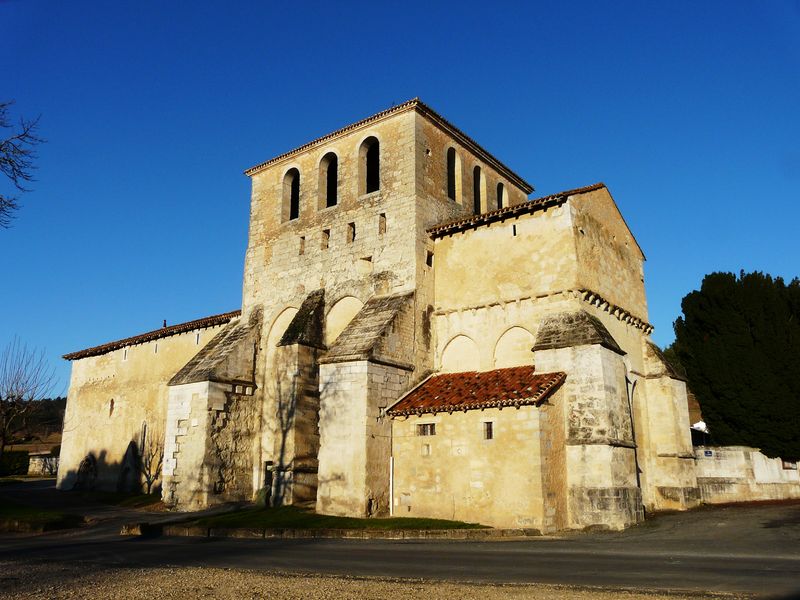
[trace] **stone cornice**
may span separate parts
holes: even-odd
[[[598,293],[588,289],[569,289],[530,296],[525,296],[508,300],[500,300],[485,304],[468,306],[456,309],[444,309],[440,307],[434,311],[434,316],[444,316],[456,313],[470,312],[489,309],[496,307],[505,307],[509,305],[529,301],[536,301],[548,298],[555,298],[559,297],[580,299],[611,315],[620,321],[639,329],[648,336],[654,329],[652,325],[621,307],[606,300]]]

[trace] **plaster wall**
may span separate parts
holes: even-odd
[[[72,370],[66,410],[57,486],[61,489],[70,489],[76,482],[79,465],[87,455],[93,455],[97,462],[97,477],[93,484],[97,489],[114,490],[124,483],[120,478],[126,453],[131,442],[139,443],[143,424],[146,423],[150,433],[164,435],[168,392],[167,382],[224,327],[216,326],[167,337],[72,361]]]
[[[541,452],[540,410],[532,405],[518,408],[492,409],[397,418],[392,421],[392,454],[394,458],[393,508],[395,516],[452,519],[499,527],[519,527],[542,529],[544,521],[543,463],[547,460]],[[418,426],[425,423],[435,424],[435,435],[419,435]],[[485,422],[492,423],[494,439],[485,439]]]

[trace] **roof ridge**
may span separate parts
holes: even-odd
[[[170,326],[122,339],[66,354],[61,357],[67,360],[73,360],[106,353],[123,347],[147,342],[197,329],[223,324],[241,315],[241,309],[205,317]]]
[[[300,146],[248,168],[243,173],[248,176],[252,176],[269,165],[274,164],[333,138],[357,129],[391,115],[409,110],[416,110],[420,114],[427,117],[436,125],[449,132],[463,145],[472,150],[475,154],[482,155],[497,171],[501,172],[511,181],[527,193],[533,191],[533,186],[526,181],[472,138],[461,130],[424,102],[418,96],[378,112],[372,115],[314,139]]]
[[[602,181],[594,184],[528,200],[522,203],[471,216],[431,227],[426,231],[435,238],[450,233],[492,222],[501,221],[509,217],[542,209],[553,204],[562,203],[570,196],[589,192],[608,187]]]

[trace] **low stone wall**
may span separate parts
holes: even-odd
[[[780,459],[770,459],[754,448],[737,446],[725,447],[700,447],[695,448],[697,481],[703,503],[711,504],[800,498],[800,474],[795,463],[786,463]]]
[[[40,455],[30,454],[27,473],[28,475],[47,476],[55,476],[58,471],[59,458],[50,454]]]

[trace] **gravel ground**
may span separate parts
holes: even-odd
[[[566,600],[693,600],[703,598],[721,598],[732,600],[751,596],[723,595],[667,594],[594,589],[578,589],[561,586],[537,585],[483,585],[424,581],[312,576],[255,572],[241,570],[191,567],[187,568],[134,569],[106,568],[90,565],[0,562],[0,598],[17,599],[103,599],[182,600],[205,598],[246,600],[259,599],[279,600],[326,599],[434,600],[455,598],[465,600],[519,599]]]

